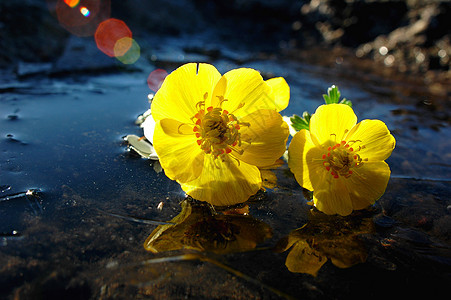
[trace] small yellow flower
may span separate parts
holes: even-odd
[[[320,105],[310,120],[310,131],[302,130],[295,134],[290,144],[288,152],[289,158],[288,164],[296,179],[301,186],[313,192],[315,206],[321,211],[327,214],[349,215],[352,211],[365,208],[382,196],[385,191],[390,175],[390,168],[384,160],[388,158],[395,146],[395,140],[384,123],[378,120],[364,120],[357,124],[357,118],[350,106],[343,104]]]
[[[222,76],[213,65],[189,63],[182,66],[168,75],[152,101],[151,112],[156,124],[153,140],[153,144],[163,169],[169,178],[178,182],[186,193],[196,199],[220,206],[231,205],[244,202],[261,188],[262,182],[258,167],[271,165],[284,153],[288,136],[288,127],[278,112],[288,106],[289,88],[283,78],[276,78],[265,81],[256,70],[244,68],[232,70]]]

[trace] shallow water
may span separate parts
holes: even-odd
[[[219,58],[199,57],[210,60],[221,73],[243,65],[260,70],[265,77],[284,76],[291,87],[291,102],[284,115],[300,114],[305,110],[312,111],[323,102],[322,95],[332,83],[338,85],[343,96],[352,100],[359,120],[367,118],[382,119],[397,139],[396,149],[388,160],[392,174],[386,193],[373,208],[344,218],[324,216],[311,211],[304,194],[285,164],[272,172],[265,172],[267,190],[250,200],[248,217],[221,214],[213,216],[208,207],[193,203],[192,218],[204,220],[201,224],[185,219],[180,203],[185,197],[179,186],[152,168],[149,162],[128,151],[122,137],[128,134],[142,135],[142,131],[133,121],[148,108],[147,95],[151,92],[145,80],[154,66],[146,64],[140,71],[105,74],[80,74],[61,77],[34,77],[5,83],[1,88],[0,111],[0,293],[2,297],[18,299],[151,298],[185,298],[275,299],[282,298],[344,299],[350,297],[378,298],[392,296],[438,295],[448,289],[451,258],[450,248],[451,138],[447,99],[429,92],[421,86],[374,77],[351,76],[340,66],[328,67],[311,65],[291,59],[253,59],[248,55],[245,65],[223,53]],[[316,274],[290,272],[287,257],[300,257],[306,242],[315,249],[306,259],[310,262],[319,257],[325,262]],[[158,254],[146,251],[143,244],[158,225],[157,221],[178,223],[177,227],[162,232],[159,237],[167,244],[159,245]],[[178,55],[173,53],[156,53],[155,63],[169,70],[191,58]],[[306,263],[295,259],[295,267]]]

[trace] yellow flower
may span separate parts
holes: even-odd
[[[320,105],[310,120],[310,131],[302,130],[295,134],[290,144],[288,152],[289,157],[288,164],[300,185],[313,192],[314,205],[321,211],[327,214],[349,215],[352,211],[365,208],[382,196],[385,191],[390,175],[390,168],[384,160],[388,158],[395,146],[395,140],[384,123],[378,120],[364,120],[357,124],[357,118],[350,106],[343,104]]]
[[[220,206],[231,205],[244,202],[261,188],[262,182],[258,167],[271,165],[284,153],[288,136],[288,127],[278,112],[288,106],[289,88],[283,78],[276,78],[265,81],[256,70],[244,68],[232,70],[222,76],[213,65],[189,63],[182,66],[168,75],[152,101],[151,112],[156,124],[153,140],[153,144],[163,169],[169,178],[178,182],[186,193],[196,199]]]

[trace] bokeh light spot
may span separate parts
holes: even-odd
[[[114,55],[115,57],[124,56],[127,52],[131,48],[133,43],[133,39],[129,37],[123,37],[116,41],[115,45],[114,46]]]
[[[111,1],[109,0],[47,0],[48,6],[52,13],[53,9],[61,26],[73,34],[79,36],[93,36],[99,24],[110,17],[111,7]]]
[[[68,6],[72,8],[76,7],[79,3],[81,1],[77,0],[64,0],[64,1]]]
[[[80,10],[81,14],[86,17],[88,17],[90,15],[90,11],[85,7],[81,7]]]
[[[98,49],[105,53],[107,55],[111,57],[115,57],[115,48],[117,43],[120,39],[127,38],[132,39],[132,33],[126,24],[122,20],[111,18],[100,23],[95,33],[95,39]],[[131,44],[133,43],[127,42]]]
[[[114,48],[114,50],[117,59],[124,64],[132,64],[136,62],[139,58],[140,56],[140,48],[138,44],[134,39],[126,37],[119,39]],[[124,53],[120,56],[119,53]]]
[[[150,73],[147,79],[147,83],[149,87],[152,91],[157,92],[161,86],[161,85],[168,74],[165,70],[161,69],[156,69]]]

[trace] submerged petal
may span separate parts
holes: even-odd
[[[180,122],[170,119],[161,119],[156,125],[154,135],[154,147],[160,160],[161,165],[165,172],[165,173],[170,179],[184,182],[193,180],[199,176],[202,170],[202,166],[205,154],[200,148],[196,141],[196,138],[192,131],[188,134],[188,126]]]
[[[189,195],[198,200],[208,202],[213,205],[222,206],[233,205],[247,201],[249,197],[255,194],[262,187],[262,182],[260,172],[257,167],[248,164],[244,162],[239,162],[234,159],[228,159],[224,161],[220,159],[216,159],[211,155],[205,155],[202,172],[198,178],[192,181],[181,184],[183,190]]]
[[[287,83],[284,78],[280,77],[276,77],[278,78],[272,78],[268,80],[264,81],[271,87],[271,94],[274,98],[276,107],[276,110],[280,112],[288,106],[290,97],[290,89]]]
[[[197,113],[196,107],[196,103],[204,100],[204,96],[208,93],[207,96],[211,96],[216,85],[221,76],[215,67],[211,65],[203,63],[198,64],[194,63],[189,63],[178,68],[166,77],[161,87],[156,94],[152,102],[151,109],[153,118],[157,121],[165,118],[169,118],[188,123],[193,116]]]
[[[345,138],[347,132],[353,128],[357,121],[357,118],[352,108],[344,104],[329,104],[319,106],[316,111],[312,116],[310,122],[310,133],[315,137],[318,144],[321,145],[331,145],[341,141]]]
[[[241,145],[240,149],[244,151],[242,155],[233,150],[232,154],[237,158],[247,163],[261,167],[272,165],[276,160],[282,156],[286,149],[286,143],[289,133],[288,125],[283,120],[281,115],[274,110],[269,110],[258,110],[240,119],[240,122],[249,123],[251,126],[244,126],[240,129],[241,139]]]
[[[327,174],[322,163],[318,158],[321,158],[322,152],[314,143],[311,138],[310,132],[304,129],[296,133],[291,141],[288,150],[288,165],[292,173],[294,174],[297,181],[301,186],[311,191],[315,191],[315,185],[317,188]]]
[[[371,161],[383,161],[389,157],[395,147],[396,142],[384,122],[377,120],[363,120],[355,126],[348,134],[346,138],[348,142],[351,140],[356,141],[360,141],[359,144],[366,146],[358,152],[361,157],[367,158]]]
[[[276,103],[274,98],[271,94],[271,88],[263,80],[259,72],[253,69],[243,68],[232,70],[224,74],[220,81],[219,81],[212,98],[211,103],[213,107],[217,106],[222,99],[227,99],[221,107],[238,116],[241,116],[249,114],[259,109],[276,109]]]
[[[285,263],[287,267],[290,272],[299,273],[306,273],[311,275],[316,276],[318,272],[327,260],[327,257],[314,249],[304,240],[300,240],[295,243],[293,247],[290,251],[286,259]]]

